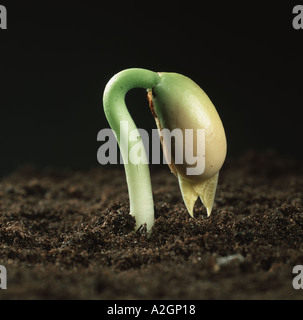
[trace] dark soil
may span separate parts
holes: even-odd
[[[2,179],[0,186],[0,264],[6,266],[8,274],[7,290],[0,290],[0,299],[205,299],[303,299],[303,289],[295,290],[292,285],[294,265],[303,264],[303,167],[300,162],[283,158],[270,152],[265,154],[249,153],[236,160],[228,160],[221,171],[214,208],[210,218],[206,218],[206,210],[198,200],[195,209],[196,218],[191,218],[186,212],[176,178],[170,173],[168,168],[152,168],[152,180],[155,204],[156,220],[150,238],[146,234],[144,229],[133,233],[134,219],[129,213],[127,188],[123,169],[102,166],[86,171],[38,170],[28,167],[19,170]]]

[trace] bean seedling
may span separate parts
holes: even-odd
[[[162,144],[163,151],[172,172],[178,179],[183,199],[189,214],[193,217],[193,209],[198,196],[206,208],[208,217],[211,213],[216,190],[219,172],[225,160],[227,147],[225,133],[221,120],[214,106],[209,98],[197,84],[187,77],[176,73],[158,73],[144,69],[132,68],[120,72],[112,77],[105,87],[103,101],[105,115],[117,139],[124,162],[125,171],[130,203],[130,212],[136,219],[136,229],[145,224],[149,233],[154,223],[154,206],[149,168],[147,163],[146,154],[143,163],[135,164],[130,161],[129,152],[137,141],[128,137],[129,130],[140,138],[139,132],[127,109],[125,102],[126,93],[133,88],[146,88],[151,110],[156,122]],[[177,129],[181,131],[181,139],[176,139],[170,146],[163,132],[172,132]],[[128,132],[124,131],[120,124],[122,120],[128,124]],[[191,144],[185,138],[188,130],[191,130]],[[144,150],[144,146],[139,149]],[[187,156],[191,152],[191,157]],[[140,139],[139,143],[143,143]]]

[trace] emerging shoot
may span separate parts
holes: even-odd
[[[218,113],[209,98],[201,88],[187,77],[174,73],[156,73],[148,70],[135,68],[125,70],[115,75],[106,86],[103,98],[104,111],[108,121],[116,136],[121,152],[124,163],[130,203],[130,213],[136,218],[136,229],[145,224],[149,232],[154,224],[154,207],[149,170],[145,153],[141,159],[146,160],[135,164],[130,161],[130,149],[139,142],[129,138],[129,132],[133,132],[140,139],[140,134],[129,113],[125,104],[125,96],[128,91],[134,88],[147,88],[149,103],[159,131],[164,155],[171,170],[178,179],[183,199],[189,213],[193,217],[193,208],[198,196],[201,199],[207,210],[208,217],[211,213],[217,185],[219,171],[224,163],[226,152],[226,139],[224,129]],[[182,141],[176,139],[169,144],[164,133],[168,130],[172,132],[177,129],[181,132]],[[185,138],[189,129],[192,133],[191,144]],[[122,122],[127,124],[128,131],[123,130]],[[177,160],[184,159],[183,163]],[[144,150],[143,145],[139,149]]]

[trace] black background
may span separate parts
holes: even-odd
[[[216,1],[185,1],[163,2],[106,1],[90,2],[48,1],[32,2],[0,1],[8,9],[8,30],[0,30],[0,95],[1,109],[0,144],[1,148],[0,173],[8,173],[18,166],[28,163],[44,166],[61,166],[69,168],[79,168],[98,165],[97,151],[101,143],[97,141],[97,133],[103,128],[109,127],[103,113],[102,94],[107,81],[116,73],[126,68],[139,67],[157,71],[178,72],[191,78],[203,88],[216,106],[225,127],[228,143],[228,157],[236,156],[248,149],[257,148],[261,152],[268,148],[274,148],[282,155],[302,157],[303,153],[302,147],[303,59],[303,30],[294,30],[292,23],[294,16],[291,9],[301,1],[284,3],[265,1],[244,2]],[[149,110],[145,90],[137,89],[127,93],[127,104],[137,125],[149,130],[156,127]]]

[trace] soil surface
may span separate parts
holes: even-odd
[[[295,290],[292,285],[294,265],[303,265],[303,167],[300,162],[284,158],[272,152],[260,153],[250,152],[235,160],[228,160],[221,171],[212,215],[208,218],[204,207],[198,200],[195,206],[195,218],[190,217],[185,208],[176,178],[172,175],[167,167],[152,167],[152,180],[156,220],[149,238],[144,229],[134,232],[134,218],[130,215],[127,189],[123,167],[117,168],[100,166],[86,171],[69,171],[49,169],[40,170],[30,167],[24,167],[1,179],[0,186],[0,264],[7,268],[7,290],[0,290],[0,299],[196,299],[303,299],[303,289]]]

